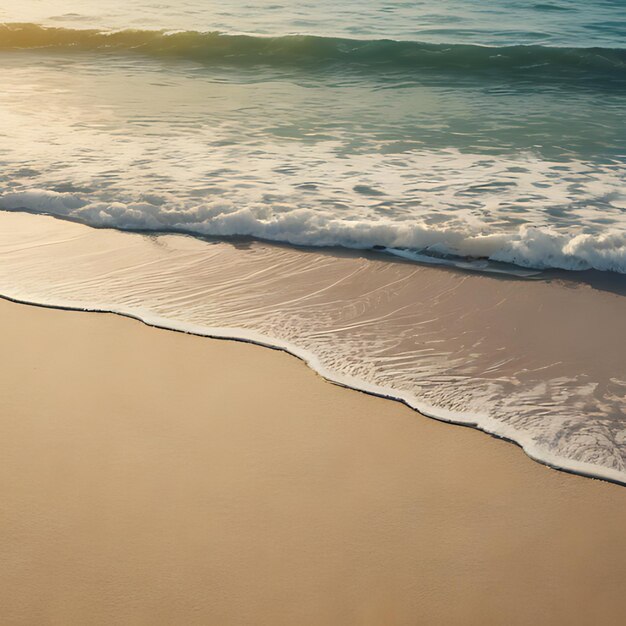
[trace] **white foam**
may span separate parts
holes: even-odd
[[[597,270],[626,273],[626,230],[607,227],[598,233],[561,233],[547,226],[539,227],[526,224],[507,232],[490,232],[487,224],[454,222],[453,226],[433,225],[405,218],[379,217],[359,218],[353,215],[343,216],[319,209],[290,207],[284,204],[239,206],[220,200],[199,203],[189,207],[173,208],[149,202],[93,202],[76,194],[34,189],[0,195],[0,208],[6,210],[24,210],[75,219],[93,226],[132,230],[174,231],[213,236],[251,236],[266,240],[309,246],[366,249],[381,245],[402,255],[401,250],[433,252],[442,255],[487,259],[533,269]],[[425,262],[438,262],[431,256],[408,253],[407,258]],[[488,269],[475,262],[466,265],[475,269]]]

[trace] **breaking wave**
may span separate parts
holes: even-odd
[[[432,225],[414,220],[400,220],[391,218],[369,219],[351,219],[306,208],[291,208],[287,210],[272,210],[266,205],[237,206],[224,201],[208,202],[194,207],[170,209],[145,202],[88,202],[76,194],[41,190],[31,190],[0,195],[0,209],[10,211],[18,210],[52,215],[98,227],[108,227],[123,230],[188,233],[192,235],[224,237],[235,236],[250,236],[258,239],[304,246],[362,249],[383,248],[391,253],[421,262],[454,259],[484,260],[540,270],[553,268],[578,271],[592,269],[626,274],[626,232],[617,228],[604,230],[600,233],[562,233],[550,228],[525,224],[512,231],[492,232],[472,224],[448,226]],[[477,264],[474,269],[487,269]]]

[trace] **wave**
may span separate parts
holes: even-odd
[[[526,224],[513,231],[490,231],[468,224],[456,224],[452,226],[425,224],[416,220],[370,219],[348,219],[305,208],[295,208],[288,211],[269,211],[265,205],[240,207],[223,202],[181,209],[165,209],[146,202],[90,202],[73,193],[34,189],[0,195],[0,210],[48,214],[93,226],[145,232],[170,232],[219,237],[248,236],[262,240],[314,247],[340,247],[354,249],[378,249],[419,262],[444,263],[481,271],[494,271],[498,268],[486,266],[483,261],[499,263],[536,270],[559,269],[579,271],[592,269],[626,274],[626,231],[615,228],[596,233],[572,233]]]
[[[523,45],[496,47],[464,44],[435,44],[410,41],[346,39],[308,35],[292,35],[275,37],[225,34],[217,32],[138,30],[107,31],[45,27],[27,23],[0,24],[0,50],[23,49],[48,49],[68,51],[95,51],[129,53],[240,65],[283,65],[307,68],[335,66],[380,70],[457,72],[474,74],[494,72],[511,76],[521,75],[530,77],[573,78],[584,80],[626,82],[626,50],[619,48],[598,48],[550,47],[538,45]]]

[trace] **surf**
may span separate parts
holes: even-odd
[[[584,48],[531,45],[489,46],[466,44],[443,44],[385,39],[353,39],[306,35],[264,36],[241,35],[216,32],[149,30],[130,29],[111,31],[46,27],[35,24],[0,24],[0,50],[24,50],[134,54],[233,65],[262,65],[299,67],[305,70],[335,67],[381,71],[419,72],[428,71],[470,74],[496,74],[510,77],[555,78],[598,82],[603,81],[618,85],[626,85],[626,50],[619,48]]]

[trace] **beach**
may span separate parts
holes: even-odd
[[[472,429],[441,424],[397,403],[330,384],[287,353],[237,342],[213,340],[154,328],[115,315],[54,310],[1,301],[0,313],[3,354],[0,388],[0,461],[3,498],[0,507],[0,613],[5,624],[504,624],[622,624],[626,606],[623,590],[626,499],[623,487],[557,471],[531,461],[515,446]]]
[[[96,229],[47,216],[0,211],[0,295],[16,301],[71,309],[120,313],[155,326],[211,337],[238,339],[283,349],[299,357],[323,377],[348,387],[399,400],[422,413],[445,421],[466,424],[519,443],[530,457],[577,473],[626,483],[626,430],[624,426],[624,360],[619,338],[626,336],[624,284],[619,277],[586,283],[565,273],[529,278],[413,263],[384,253],[288,247],[242,239],[206,240],[180,234],[123,232],[115,229]]]
[[[0,0],[0,546],[0,626],[622,626],[626,621],[626,101],[626,26],[622,2],[474,0],[261,1],[151,0]]]

